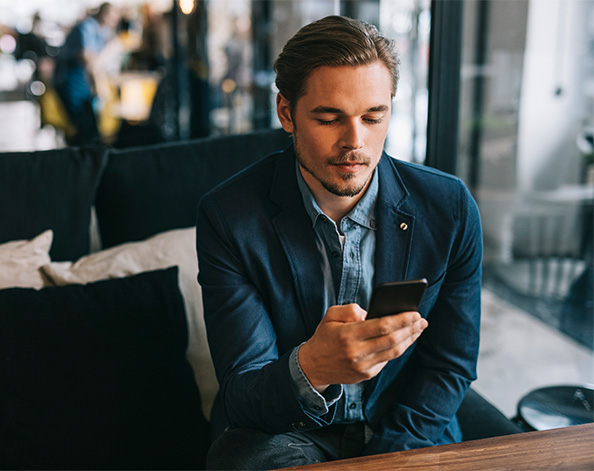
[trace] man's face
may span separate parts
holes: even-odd
[[[281,94],[277,100],[279,118],[285,130],[293,134],[294,145],[302,175],[316,197],[338,196],[343,197],[359,197],[368,184],[371,176],[381,157],[390,119],[392,99],[391,94],[391,75],[383,63],[378,61],[371,64],[362,66],[320,67],[312,72],[307,81],[304,95],[298,99],[294,111],[291,116],[288,102]]]
[[[120,21],[120,12],[115,6],[111,6],[106,9],[101,17],[100,22],[105,26],[110,29],[115,29]]]

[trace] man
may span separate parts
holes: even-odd
[[[293,135],[293,145],[282,153],[273,154],[207,194],[200,203],[197,224],[197,246],[208,338],[221,389],[212,412],[214,442],[209,454],[208,469],[268,469],[448,443],[461,440],[455,414],[471,381],[475,379],[480,317],[481,233],[477,206],[460,180],[435,170],[394,160],[383,152],[397,80],[397,57],[392,43],[370,25],[343,17],[327,17],[302,28],[286,45],[275,64],[278,85],[277,110],[282,127]],[[426,277],[430,283],[418,310],[365,321],[372,288],[382,282]]]
[[[109,3],[103,3],[99,8],[96,14],[88,17],[74,26],[68,35],[64,44],[57,58],[54,79],[54,86],[76,130],[76,134],[68,144],[75,145],[80,145],[100,140],[96,117],[97,96],[106,101],[109,95],[109,91],[103,70],[105,66],[105,60],[100,60],[100,56],[111,39],[120,18],[118,9]]]

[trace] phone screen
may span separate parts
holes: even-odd
[[[396,314],[407,311],[417,311],[428,281],[424,278],[423,279],[383,283],[377,286],[372,293],[368,311],[367,319],[369,319]]]

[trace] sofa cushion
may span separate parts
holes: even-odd
[[[207,424],[201,413],[199,393],[185,355],[187,333],[183,305],[177,285],[177,268],[172,268],[89,284],[47,288],[40,290],[13,288],[0,291],[0,437],[0,469],[195,469],[201,467],[208,444]]]
[[[50,262],[49,250],[51,246],[53,235],[52,230],[47,230],[30,240],[20,240],[8,242],[0,245],[0,289],[14,287],[42,288],[48,284],[46,279],[40,269],[44,265]]]
[[[272,152],[284,149],[290,142],[289,136],[282,129],[261,131],[243,135],[209,137],[182,142],[110,151],[107,168],[98,191],[96,205],[98,224],[103,247],[109,247],[123,242],[136,241],[167,230],[194,226],[198,201],[205,192],[232,175]]]
[[[195,227],[168,231],[139,242],[126,243],[85,256],[75,262],[58,262],[50,263],[42,267],[42,271],[53,284],[60,285],[75,283],[87,283],[104,279],[128,276],[146,271],[175,266],[179,266],[179,287],[185,304],[189,335],[187,357],[194,370],[196,381],[201,393],[203,413],[208,420],[218,386],[208,346],[202,306],[201,290],[197,280],[198,269],[195,242]]]
[[[89,252],[91,208],[99,181],[107,160],[105,148],[70,148],[46,151],[6,153],[0,154],[0,222],[0,242],[33,238],[45,230],[53,229],[54,238],[50,254],[53,260],[65,260],[77,258]]]

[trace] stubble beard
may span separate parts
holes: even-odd
[[[300,149],[296,135],[293,135],[294,147],[297,160],[300,166],[313,177],[329,192],[334,195],[341,197],[353,197],[359,195],[368,183],[369,177],[363,182],[356,186],[347,184],[357,176],[353,173],[344,173],[339,176],[346,185],[341,185],[328,180],[309,167],[302,157]],[[343,152],[335,156],[326,159],[325,164],[327,166],[339,164],[345,162],[357,162],[367,166],[370,165],[371,159],[364,153],[350,151],[352,152]]]

